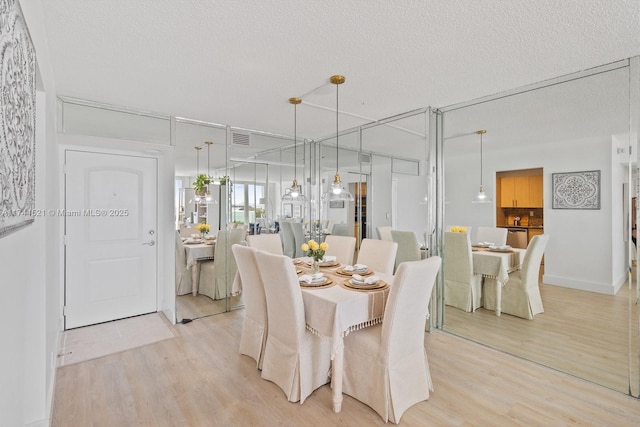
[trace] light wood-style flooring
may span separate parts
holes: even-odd
[[[237,353],[244,309],[200,319],[187,324],[172,326],[175,338],[58,369],[53,405],[52,426],[341,426],[371,426],[384,424],[379,416],[367,406],[346,395],[341,414],[332,413],[331,392],[328,384],[317,390],[302,404],[288,402],[283,393],[274,383],[262,380],[253,360]],[[458,337],[443,331],[424,334],[435,389],[429,400],[411,407],[403,416],[400,425],[413,426],[577,426],[640,426],[640,401],[626,395]]]
[[[541,293],[545,312],[535,316],[534,320],[528,320],[509,315],[495,316],[494,312],[481,308],[470,314],[447,305],[445,309],[445,330],[495,348],[589,380],[625,393],[629,391],[629,369],[635,369],[637,379],[637,369],[640,362],[636,355],[630,367],[629,352],[629,326],[633,327],[631,336],[638,336],[638,305],[629,303],[629,289],[626,285],[614,296],[600,294],[541,284]]]
[[[222,313],[226,311],[226,299],[215,300],[205,295],[201,294],[194,296],[190,294],[176,296],[176,311],[177,321],[180,322],[184,319],[195,319]],[[230,307],[237,307],[243,304],[241,295],[230,297]]]

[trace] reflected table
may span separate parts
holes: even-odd
[[[508,251],[494,251],[487,248],[473,247],[473,270],[474,274],[480,274],[484,277],[497,279],[498,285],[496,288],[496,307],[495,314],[501,316],[501,288],[506,284],[509,279],[509,273],[520,269],[526,250],[524,249],[513,248]]]
[[[214,259],[215,241],[211,244],[204,243],[192,244],[184,244],[187,268],[191,270],[192,284],[192,290],[193,296],[197,296],[199,287],[200,260],[201,261]]]

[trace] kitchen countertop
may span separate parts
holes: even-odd
[[[539,225],[517,225],[519,226],[511,225],[497,225],[497,227],[502,228],[513,228],[532,229],[543,229],[544,227],[545,226]]]

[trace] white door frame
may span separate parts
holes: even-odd
[[[58,166],[59,199],[58,206],[64,206],[64,159],[66,150],[81,150],[89,152],[108,154],[131,155],[158,159],[158,197],[157,244],[158,248],[157,283],[157,307],[172,324],[176,324],[175,291],[175,255],[174,251],[175,228],[173,220],[174,186],[174,147],[170,146],[91,136],[64,134],[58,134]],[[64,297],[65,289],[64,275],[65,259],[63,255],[59,258],[60,284],[58,291],[60,305],[60,330],[62,330]],[[58,218],[59,230],[60,253],[64,252],[64,217]]]

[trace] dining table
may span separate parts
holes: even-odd
[[[344,347],[343,340],[350,332],[381,323],[390,289],[393,283],[393,275],[366,270],[369,276],[375,275],[379,277],[380,281],[376,286],[357,288],[350,287],[344,283],[351,279],[350,275],[342,270],[343,265],[336,262],[326,267],[321,266],[320,270],[330,283],[322,286],[312,286],[301,283],[301,288],[305,311],[306,329],[312,333],[331,341],[331,349],[332,371],[331,380],[333,408],[336,413],[340,412],[342,407],[342,384],[344,368]],[[310,265],[304,258],[293,259],[299,274],[308,273]]]
[[[488,247],[472,245],[473,270],[474,274],[480,274],[485,278],[492,278],[497,281],[496,292],[496,305],[495,314],[501,316],[501,295],[502,287],[509,281],[509,273],[519,270],[521,267],[526,249],[515,248],[503,249],[495,249]]]
[[[200,262],[214,259],[215,245],[215,240],[213,239],[207,240],[206,242],[192,243],[190,243],[188,239],[183,242],[185,250],[187,269],[190,269],[192,280],[192,295],[197,297],[199,289],[199,284]]]

